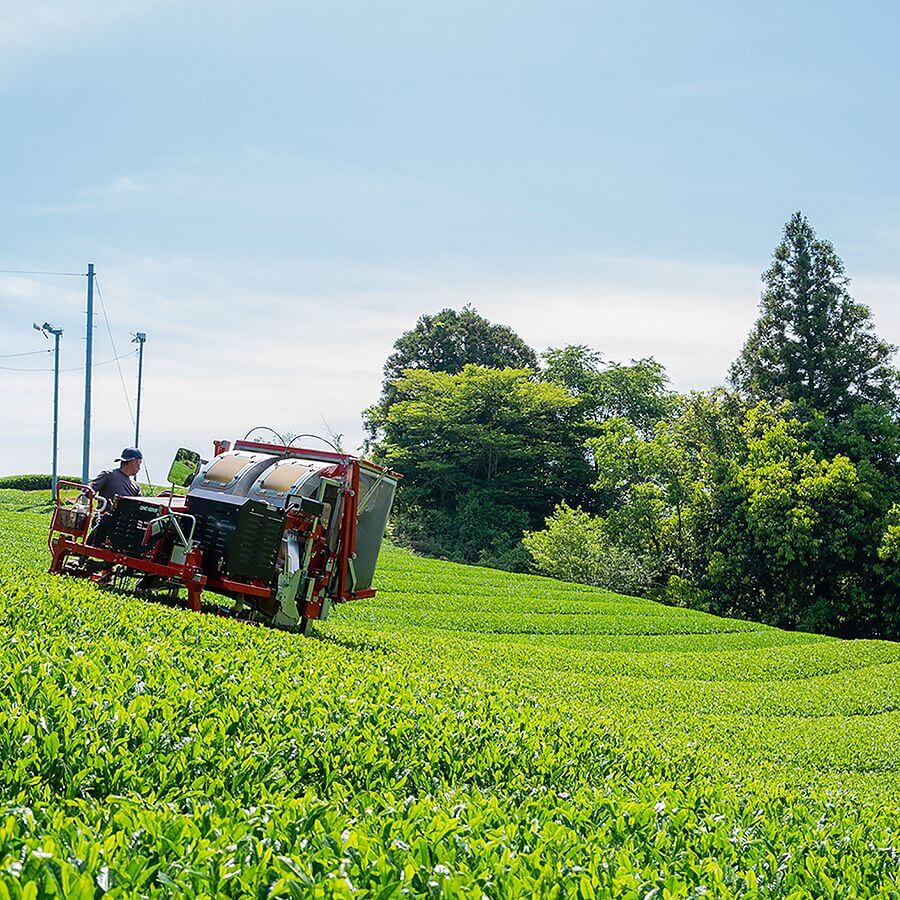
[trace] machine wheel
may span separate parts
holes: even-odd
[[[312,619],[308,617],[301,617],[301,619],[298,628],[299,633],[305,636],[308,636],[310,632],[312,621]]]

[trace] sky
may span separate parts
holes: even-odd
[[[213,439],[241,437],[257,424],[298,433],[341,434],[348,450],[362,441],[361,413],[379,394],[381,370],[393,341],[422,314],[469,303],[488,318],[511,326],[537,350],[583,342],[616,361],[654,356],[680,391],[721,384],[757,313],[761,276],[790,214],[800,208],[844,260],[854,296],[871,306],[880,336],[900,344],[900,116],[899,7],[892,3],[548,2],[305,2],[0,0],[0,269],[83,273],[93,261],[104,306],[96,300],[92,472],[106,467],[132,439],[136,373],[131,332],[146,332],[141,442],[152,478],[160,482],[178,445],[210,453]],[[51,394],[49,344],[31,325],[48,321],[62,327],[60,469],[80,473],[84,383],[85,277],[0,273],[0,473],[49,471]]]

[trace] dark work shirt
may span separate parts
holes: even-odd
[[[111,502],[117,495],[136,496],[140,494],[140,488],[134,479],[124,473],[120,468],[102,471],[90,484],[94,491]]]

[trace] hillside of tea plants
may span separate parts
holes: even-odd
[[[46,574],[46,493],[8,490],[0,499],[0,898],[133,896],[276,897],[792,897],[900,897],[900,644],[874,641],[846,642],[721,618],[552,580],[437,562],[386,546],[379,565],[376,599],[345,605],[306,638],[171,609]]]

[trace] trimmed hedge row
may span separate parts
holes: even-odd
[[[52,479],[51,474],[19,474],[0,477],[0,489],[13,489],[29,491],[38,490],[50,490]],[[81,482],[80,477],[73,475],[58,475],[59,480]]]

